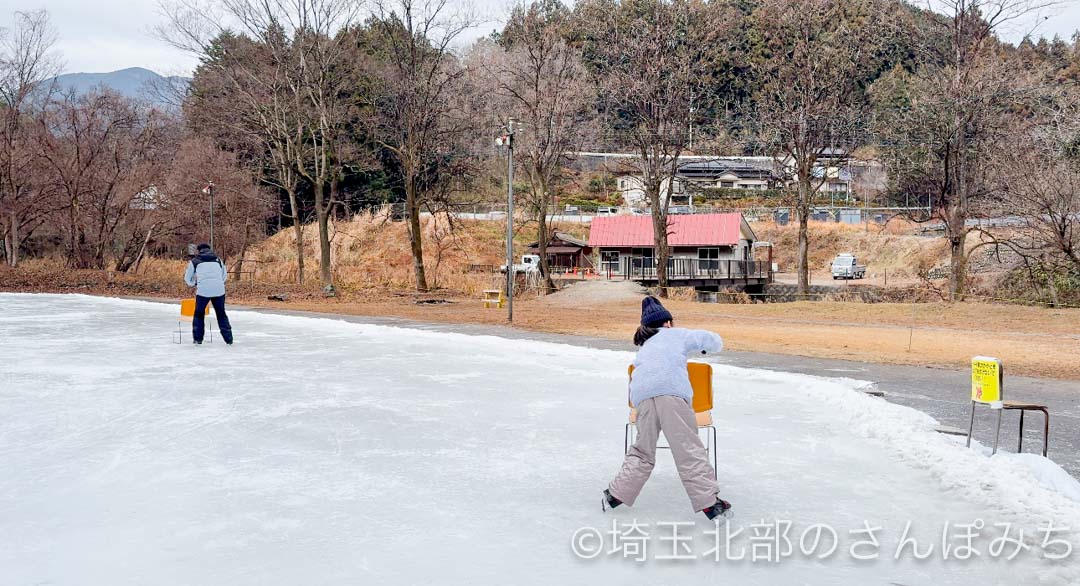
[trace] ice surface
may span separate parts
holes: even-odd
[[[234,311],[237,346],[171,344],[176,306],[88,297],[2,294],[0,305],[0,584],[829,584],[1067,584],[1080,582],[1076,553],[1062,562],[1043,559],[1041,525],[1080,527],[1080,505],[1063,493],[1073,490],[1056,465],[1033,456],[991,458],[963,447],[963,440],[934,433],[934,420],[918,412],[859,394],[856,382],[716,366],[717,411],[722,495],[735,504],[735,547],[751,554],[752,523],[790,522],[794,553],[776,562],[702,558],[712,546],[711,523],[692,511],[667,453],[660,451],[656,471],[635,507],[601,513],[598,496],[621,464],[628,354],[533,342]],[[940,559],[944,523],[970,523],[983,521],[977,560]],[[647,560],[640,563],[610,553],[612,521],[625,530],[632,520],[648,525]],[[1030,549],[1011,561],[988,558],[994,522],[1024,529]],[[828,525],[840,535],[840,549],[822,562],[800,554],[798,539],[813,524]],[[688,522],[694,561],[656,559],[673,549],[657,523]],[[879,527],[879,560],[857,561],[847,551],[865,522]],[[577,559],[571,549],[571,536],[582,527],[601,531],[605,549],[596,559]],[[932,559],[892,558],[908,520],[922,550],[934,544]]]

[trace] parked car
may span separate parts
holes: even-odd
[[[847,253],[837,255],[833,262],[831,269],[832,276],[834,280],[841,279],[862,279],[865,275],[866,269],[865,265],[859,265],[855,256]]]
[[[521,263],[512,265],[515,273],[527,273],[541,270],[540,269],[540,259],[539,255],[531,254],[526,254],[521,257]],[[501,273],[506,273],[506,265],[504,264],[499,269]]]

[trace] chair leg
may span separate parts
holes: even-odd
[[[1044,415],[1044,440],[1043,457],[1047,457],[1048,449],[1049,420],[1049,414],[1048,409],[1041,409]]]
[[[1019,424],[1018,441],[1018,446],[1017,453],[1022,453],[1022,447],[1024,427],[1024,418],[1025,410],[1021,409],[1020,412]]]
[[[712,453],[714,464],[714,480],[718,480],[718,462],[717,439],[717,432],[714,426],[708,426],[711,432],[712,438]]]

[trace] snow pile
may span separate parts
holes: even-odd
[[[830,406],[846,425],[860,436],[877,440],[911,466],[925,469],[941,483],[942,487],[955,492],[966,499],[974,499],[1020,517],[1052,519],[1080,529],[1080,484],[1067,472],[1050,460],[1035,454],[1012,454],[1002,451],[993,457],[974,442],[975,449],[963,449],[966,438],[936,433],[939,422],[924,413],[865,395],[839,392],[827,385],[803,382],[798,389]],[[864,388],[861,382],[834,378],[833,383],[852,388]],[[802,377],[792,376],[792,382]]]
[[[933,430],[935,422],[926,415],[855,391],[863,383],[716,366],[716,420],[722,494],[736,505],[737,547],[757,554],[761,527],[790,525],[795,551],[771,560],[711,558],[714,526],[690,508],[669,457],[661,452],[652,478],[634,508],[600,513],[599,494],[622,462],[628,353],[585,349],[557,344],[242,312],[232,314],[238,345],[172,345],[176,306],[76,296],[0,295],[6,311],[0,314],[0,467],[0,531],[12,536],[0,550],[5,583],[106,584],[418,584],[606,584],[610,583],[747,584],[1078,584],[1077,553],[1062,561],[1044,560],[1040,525],[1080,527],[1077,483],[1049,461],[1030,455],[987,456]],[[983,528],[974,559],[946,558],[941,538],[964,524]],[[799,553],[800,540],[816,524],[835,529],[840,547],[824,560]],[[1001,522],[1023,530],[1025,551],[1012,561],[987,555]],[[651,535],[645,562],[630,560],[611,528],[643,524]],[[865,525],[880,527],[877,559],[857,560],[850,549]],[[665,560],[671,524],[679,524],[694,555],[688,560]],[[570,538],[592,530],[605,547],[594,557],[575,555]],[[893,558],[907,528],[921,551],[934,546],[930,559]]]
[[[1015,453],[1000,452],[992,457],[997,460],[1005,460],[1010,461],[1009,465],[1017,474],[1021,473],[1019,466],[1026,466],[1035,482],[1053,492],[1058,493],[1080,503],[1080,482],[1059,466],[1048,459],[1036,454],[1030,453],[1015,454]]]

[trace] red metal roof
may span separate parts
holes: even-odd
[[[575,254],[582,252],[582,248],[577,247],[555,246],[550,246],[545,249],[548,254]],[[535,254],[539,252],[539,247],[529,247],[527,250],[529,254]]]
[[[739,243],[741,236],[742,215],[738,213],[726,213],[724,214],[709,214],[669,215],[668,220],[668,246],[734,246]],[[588,243],[590,247],[650,247],[654,245],[652,220],[651,216],[599,216],[592,220]]]

